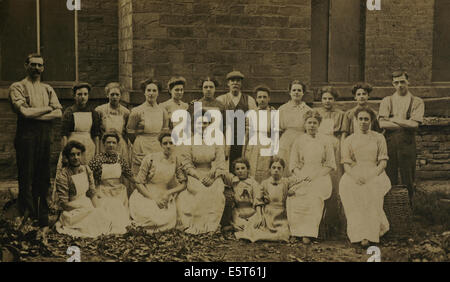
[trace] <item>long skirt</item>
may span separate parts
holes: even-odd
[[[320,223],[323,215],[324,201],[330,197],[332,192],[332,183],[329,175],[319,177],[307,185],[307,183],[298,185],[294,195],[287,198],[286,204],[288,221],[290,232],[292,236],[303,237],[303,236],[317,238]]]
[[[385,172],[373,178],[367,183],[363,185],[358,185],[348,174],[344,174],[340,183],[340,194],[347,222],[347,235],[352,243],[361,241],[366,239],[372,242],[379,242],[379,237],[386,233],[389,229],[389,223],[383,209],[384,197],[391,187],[390,181]]]
[[[168,230],[175,228],[177,220],[177,215],[175,199],[174,197],[170,197],[167,208],[159,208],[155,200],[148,198],[144,196],[136,189],[132,194],[129,200],[129,206],[131,218],[132,218],[135,225],[145,227],[148,233],[153,233],[160,232]]]
[[[98,208],[102,209],[111,221],[112,225],[111,234],[123,234],[127,232],[126,227],[131,224],[128,207],[128,200],[126,187],[122,184],[111,184],[101,183],[97,188],[98,204]]]
[[[76,237],[85,237],[94,238],[104,234],[108,234],[111,229],[111,222],[104,212],[100,209],[94,208],[90,199],[82,195],[81,197],[73,202],[81,205],[79,208],[69,211],[63,211],[56,225],[55,225],[57,232]]]
[[[241,239],[239,238],[246,239],[252,242],[259,241],[283,241],[287,242],[289,239],[289,230],[285,207],[281,205],[276,205],[268,204],[263,207],[263,211],[262,215],[265,221],[265,226],[263,226],[256,228],[255,225],[260,219],[256,213],[243,223],[245,224],[244,230],[235,233],[236,238]]]
[[[190,234],[198,234],[216,231],[220,225],[220,220],[221,220],[225,205],[224,186],[222,179],[218,178],[211,186],[205,187],[200,181],[188,175],[187,188],[178,195],[176,203],[178,216],[177,228],[181,229]]]

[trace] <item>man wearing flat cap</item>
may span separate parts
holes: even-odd
[[[257,106],[254,98],[248,95],[241,92],[242,83],[244,76],[241,72],[237,71],[232,71],[226,75],[227,83],[229,88],[229,92],[216,98],[225,106],[225,110],[235,110],[233,111],[241,110],[245,113],[250,109],[256,110]],[[236,159],[242,157],[242,151],[243,145],[238,145],[237,132],[237,122],[235,119],[234,124],[234,138],[232,147],[228,147],[226,154],[229,160],[229,164],[230,172],[232,169],[232,162]]]
[[[257,106],[255,100],[250,96],[241,92],[242,83],[244,76],[240,71],[232,71],[226,75],[229,92],[218,97],[217,100],[225,105],[225,110],[232,110],[234,111],[241,110],[245,113],[249,110],[256,110]],[[227,144],[225,153],[229,160],[229,170],[232,171],[232,167],[233,161],[243,156],[242,155],[243,145],[237,145],[239,144],[243,144],[243,140],[238,140],[238,124],[236,118],[234,121],[234,132],[233,145],[229,146]],[[230,228],[233,197],[232,187],[227,187],[224,192],[226,199],[226,203],[225,208],[221,222],[222,227],[226,230]]]
[[[48,228],[48,209],[47,196],[50,185],[50,149],[53,123],[52,125],[52,120],[62,117],[62,107],[53,88],[49,85],[41,82],[41,74],[44,70],[44,61],[41,55],[37,54],[30,54],[25,61],[25,68],[27,72],[27,77],[21,81],[13,83],[9,89],[9,98],[13,109],[17,116],[17,125],[16,136],[14,142],[18,174],[19,191],[18,202],[19,210],[23,216],[22,227],[26,220],[30,217],[38,219],[38,223],[41,228],[38,237],[42,236],[44,238]]]

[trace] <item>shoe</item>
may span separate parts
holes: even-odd
[[[311,240],[307,237],[303,237],[302,240],[303,244],[307,245],[311,243]]]
[[[369,245],[369,241],[366,239],[365,239],[361,241],[361,246],[363,247],[367,247]]]

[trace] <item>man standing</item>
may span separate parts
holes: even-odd
[[[241,110],[245,113],[250,109],[257,110],[255,99],[241,92],[242,83],[244,76],[240,71],[233,71],[228,73],[226,77],[228,86],[230,91],[227,93],[216,98],[225,106],[225,110],[231,110],[236,111]],[[242,130],[242,139],[245,135],[245,128],[238,129],[238,123],[236,119],[234,119],[234,133],[233,142],[230,147],[227,143],[225,154],[229,161],[229,172],[233,171],[232,167],[233,161],[241,157],[242,157],[243,141],[238,139],[238,130]],[[233,203],[234,203],[233,192],[232,187],[226,187],[224,192],[226,200],[225,207],[221,222],[223,232],[232,230],[231,223]],[[230,126],[231,121],[227,120],[226,124]]]
[[[217,100],[225,106],[225,110],[231,110],[236,111],[241,110],[245,113],[250,109],[257,110],[257,106],[254,98],[241,92],[242,83],[244,76],[241,72],[237,71],[233,71],[228,73],[226,77],[228,86],[230,91],[227,93],[217,97]],[[234,135],[233,142],[231,146],[227,146],[226,156],[229,160],[229,167],[232,172],[232,162],[236,159],[242,157],[242,151],[243,145],[238,145],[238,141],[243,144],[243,140],[238,140],[238,124],[236,118],[234,121]],[[242,128],[243,132],[245,133],[245,128]]]
[[[380,105],[379,113],[380,127],[384,129],[388,148],[388,154],[389,158],[386,170],[392,185],[399,185],[398,174],[400,170],[401,183],[407,186],[411,203],[415,188],[416,148],[415,137],[419,124],[423,122],[424,110],[424,105],[423,100],[418,97],[413,96],[408,89],[408,74],[403,71],[397,71],[392,74],[393,85],[397,91],[391,96],[388,96],[383,99]]]
[[[42,236],[42,239],[46,240],[46,233],[48,230],[48,209],[47,196],[50,185],[50,147],[52,131],[52,120],[62,116],[62,107],[53,88],[49,85],[41,82],[41,74],[44,70],[44,61],[41,55],[37,54],[30,54],[25,61],[25,68],[27,72],[27,77],[22,80],[11,85],[9,91],[9,98],[14,111],[17,115],[17,124],[16,135],[14,143],[16,151],[16,158],[18,173],[19,192],[18,201],[19,209],[23,217],[22,225],[26,222],[29,217],[36,218],[41,228],[38,237]]]

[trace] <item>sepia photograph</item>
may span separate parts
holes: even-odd
[[[271,263],[288,263],[291,272],[303,262],[450,262],[450,0],[0,0],[0,223],[0,262],[179,262],[171,272],[179,278],[266,280],[277,275]]]

